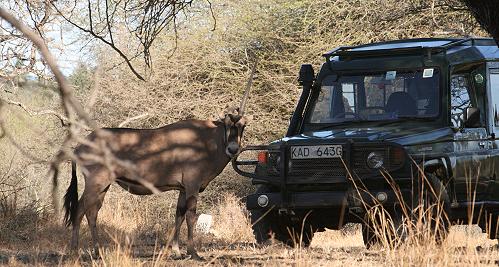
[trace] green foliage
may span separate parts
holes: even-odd
[[[75,94],[78,96],[87,95],[89,92],[93,84],[93,79],[94,71],[87,65],[85,63],[79,62],[75,69],[74,69],[72,73],[68,78],[69,82],[74,86]]]

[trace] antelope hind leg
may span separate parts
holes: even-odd
[[[111,182],[109,172],[103,168],[99,168],[92,170],[90,174],[85,175],[85,188],[81,198],[80,202],[84,208],[82,211],[86,216],[88,221],[89,228],[91,232],[93,246],[95,255],[98,256],[98,240],[97,227],[96,222],[98,213],[101,207],[106,193],[110,186]]]
[[[96,223],[97,219],[97,216],[99,211],[102,206],[105,195],[109,187],[109,184],[107,187],[103,189],[100,193],[95,193],[99,195],[98,196],[91,204],[87,206],[86,215],[89,227],[91,231],[92,240],[94,251],[94,253],[97,257],[99,254],[99,245],[97,227]]]
[[[79,236],[79,230],[81,223],[82,220],[85,213],[85,208],[83,198],[84,200],[84,194],[83,194],[78,203],[77,213],[76,214],[75,221],[72,222],[72,237],[71,241],[70,248],[74,253],[78,250]]]

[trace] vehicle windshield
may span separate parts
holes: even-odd
[[[405,118],[428,118],[437,117],[439,110],[439,74],[438,69],[431,68],[422,70],[406,71],[389,71],[374,73],[345,76],[330,75],[324,79],[320,90],[313,99],[311,112],[308,117],[308,123],[336,123],[348,121],[376,121],[395,120]]]

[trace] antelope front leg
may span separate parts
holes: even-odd
[[[188,230],[187,253],[189,255],[193,258],[191,259],[199,260],[203,260],[197,253],[194,246],[193,234],[195,225],[197,220],[196,210],[197,204],[198,191],[197,191],[193,194],[188,194],[186,199],[187,205],[187,210],[186,215]]]
[[[186,193],[181,191],[179,194],[176,211],[175,222],[175,227],[173,239],[171,245],[172,250],[174,258],[179,258],[181,257],[181,253],[179,247],[179,238],[181,226],[185,218],[186,210]]]

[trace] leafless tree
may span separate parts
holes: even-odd
[[[176,34],[178,25],[187,19],[189,10],[194,4],[195,0],[151,0],[147,1],[135,0],[87,0],[83,1],[71,0],[56,1],[52,0],[6,0],[3,4],[6,9],[12,12],[24,21],[48,44],[52,38],[47,34],[48,30],[59,30],[63,36],[62,32],[75,27],[82,35],[78,37],[78,45],[83,49],[95,41],[102,44],[116,52],[122,59],[121,64],[125,63],[138,79],[144,80],[144,72],[152,68],[152,59],[150,49],[158,35],[165,30],[170,30]],[[7,60],[2,62],[0,73],[0,78],[12,79],[26,73],[30,73],[42,78],[47,78],[47,70],[36,50],[26,38],[21,35],[16,35],[8,26],[0,24],[0,52]],[[201,0],[198,5],[208,8],[211,12],[212,18],[216,24],[210,0]],[[54,26],[53,22],[61,22],[61,20],[66,22],[71,26],[68,28],[60,25]],[[143,64],[135,59],[143,57]],[[139,71],[140,66],[144,66],[144,71]],[[74,36],[75,31],[69,35]]]
[[[493,37],[499,47],[499,0],[462,0],[462,1],[481,26]]]
[[[96,39],[108,46],[120,55],[120,56],[137,78],[144,80],[143,75],[139,73],[136,66],[131,62],[138,57],[143,57],[146,69],[151,68],[152,64],[150,49],[154,41],[163,30],[167,28],[176,32],[180,14],[187,11],[193,4],[194,0],[152,0],[148,1],[132,0],[118,0],[110,1],[88,0],[86,1],[72,1],[52,2],[53,7],[64,20],[91,38]],[[116,39],[116,35],[125,30],[134,41],[127,40],[125,44],[120,44]],[[210,7],[211,2],[207,1]]]
[[[48,79],[48,71],[37,49],[28,38],[18,32],[8,24],[2,21],[0,24],[0,53],[2,57],[2,61],[0,61],[0,78],[15,83],[20,83],[19,77],[27,75],[34,75],[41,79]],[[48,33],[55,20],[52,9],[49,1],[41,0],[8,0],[3,3],[7,9],[14,13],[18,17],[22,17],[26,22],[45,43],[50,42],[50,38],[46,38]]]

